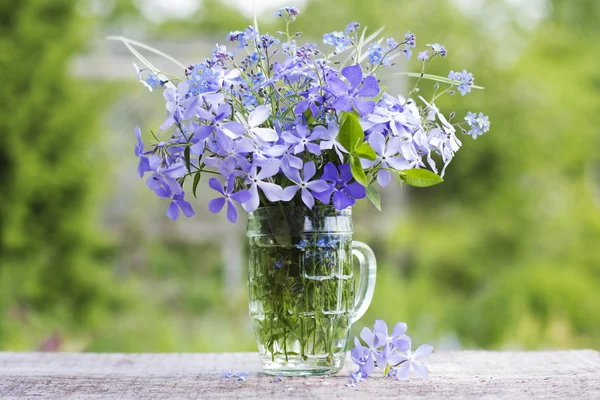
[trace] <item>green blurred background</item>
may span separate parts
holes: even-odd
[[[0,197],[0,350],[44,350],[124,352],[256,351],[245,293],[244,221],[230,227],[223,216],[208,215],[205,196],[194,204],[198,214],[193,220],[173,223],[165,217],[166,204],[155,198],[135,172],[133,127],[139,123],[147,131],[162,122],[164,102],[160,93],[148,93],[135,79],[132,56],[119,43],[103,40],[106,35],[122,35],[146,42],[178,57],[184,64],[201,60],[229,31],[244,28],[251,20],[251,1],[24,0],[0,3]],[[400,37],[409,29],[417,35],[417,50],[427,43],[443,43],[450,56],[433,64],[431,72],[446,75],[450,69],[468,69],[487,90],[438,102],[445,112],[483,111],[492,120],[492,131],[476,141],[464,137],[464,146],[448,169],[445,184],[429,189],[387,189],[381,214],[365,202],[355,209],[356,238],[371,245],[379,261],[378,283],[371,308],[355,329],[379,319],[407,322],[414,340],[445,348],[531,349],[600,347],[600,127],[595,119],[600,111],[600,2],[596,0],[312,0],[295,2],[302,12],[295,27],[318,43],[321,33],[340,29],[353,20],[373,28],[386,25],[386,36]],[[286,2],[257,0],[262,31],[279,29],[271,13]],[[400,62],[403,69],[416,70],[418,61]],[[405,90],[407,82],[393,81],[397,90]]]

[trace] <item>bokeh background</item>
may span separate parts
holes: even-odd
[[[163,122],[163,100],[159,92],[150,93],[134,78],[133,58],[121,44],[104,40],[107,35],[124,35],[162,49],[186,64],[201,60],[230,30],[242,29],[251,22],[252,1],[205,0],[26,0],[0,2],[0,237],[0,350],[40,350],[133,352],[256,351],[247,310],[244,221],[235,226],[206,211],[206,195],[195,202],[196,218],[173,223],[165,216],[166,204],[155,197],[136,175],[133,127],[139,123],[147,131]],[[492,121],[492,131],[476,141],[466,138],[442,185],[426,189],[387,189],[383,196],[383,214],[365,202],[355,208],[356,238],[371,245],[379,261],[377,289],[370,310],[354,330],[380,319],[407,322],[412,339],[444,348],[532,349],[600,347],[600,127],[600,0],[308,0],[295,2],[302,12],[295,26],[307,40],[318,42],[323,32],[339,30],[352,20],[375,29],[385,24],[387,36],[401,37],[409,29],[417,35],[417,50],[427,43],[443,43],[450,55],[434,63],[430,71],[445,76],[450,69],[469,69],[486,91],[442,99],[438,105],[447,112],[483,111]],[[288,2],[256,0],[261,31],[280,29],[271,13]],[[417,70],[418,63],[401,61],[399,69]],[[405,90],[405,80],[391,82],[397,90]]]

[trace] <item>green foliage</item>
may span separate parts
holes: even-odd
[[[443,182],[443,179],[438,175],[428,170],[424,169],[410,169],[412,170],[399,171],[397,176],[406,183],[411,186],[424,188],[425,187],[429,187]]]
[[[366,187],[369,187],[369,181],[364,171],[360,161],[360,157],[372,160],[376,160],[376,154],[369,144],[365,142],[364,133],[357,116],[353,113],[342,113],[342,122],[339,133],[339,139],[340,143],[349,153],[349,161],[353,177],[357,182]]]
[[[96,122],[100,109],[91,91],[68,75],[72,55],[80,49],[84,36],[74,2],[65,0],[36,0],[17,2],[1,2],[0,8],[0,68],[3,78],[0,88],[0,170],[0,183],[2,190],[0,196],[0,346],[14,349],[35,347],[55,330],[59,333],[73,325],[93,327],[101,323],[107,310],[116,306],[111,291],[111,276],[105,268],[105,244],[101,242],[94,227],[93,200],[101,176],[102,160],[96,147],[99,135]],[[36,330],[36,324],[52,316],[55,322]]]

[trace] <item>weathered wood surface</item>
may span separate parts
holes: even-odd
[[[202,399],[295,398],[302,399],[422,397],[431,398],[600,398],[600,353],[589,350],[575,351],[521,352],[487,352],[481,351],[435,352],[429,359],[430,379],[426,381],[412,375],[410,381],[401,381],[376,375],[354,388],[345,386],[352,365],[347,362],[344,371],[336,376],[285,378],[280,382],[272,382],[274,378],[261,373],[257,355],[253,353],[195,354],[91,354],[57,353],[0,353],[0,398],[110,399],[125,398],[195,398]],[[250,373],[246,381],[222,378],[224,369]]]

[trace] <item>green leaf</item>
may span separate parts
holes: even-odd
[[[363,129],[360,124],[357,117],[352,113],[344,112],[342,117],[343,121],[339,133],[339,139],[341,144],[344,148],[350,152],[353,152],[360,144],[364,142],[364,133]]]
[[[376,160],[376,156],[377,157],[375,152],[372,148],[367,142],[363,142],[363,143],[359,145],[356,149],[356,155],[362,158],[372,161]]]
[[[190,146],[186,147],[184,151],[184,155],[186,166],[188,170],[188,174],[189,172],[191,175],[191,168],[190,151]]]
[[[351,171],[354,178],[357,182],[366,187],[368,186],[367,178],[360,162],[360,160],[357,156],[351,155],[350,157],[350,161]]]
[[[200,181],[201,175],[201,174],[199,170],[194,176],[193,185],[193,196],[197,198],[196,192],[197,190],[198,185]]]
[[[366,193],[367,197],[378,210],[381,211],[381,207],[380,196],[379,192],[375,189],[373,185],[368,185]]]
[[[412,169],[410,170],[399,171],[399,174],[402,180],[409,185],[416,187],[427,187],[435,185],[443,182],[443,179],[439,176],[428,170],[424,169]]]

